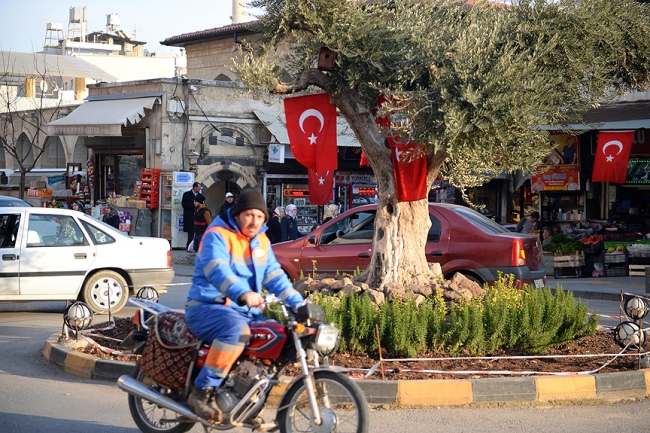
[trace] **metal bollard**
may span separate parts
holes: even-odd
[[[650,293],[650,266],[646,266],[645,269],[645,293]]]

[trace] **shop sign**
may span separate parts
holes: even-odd
[[[284,197],[309,197],[309,190],[307,189],[292,189],[286,188],[288,189],[284,189]]]
[[[285,157],[285,148],[284,144],[276,143],[270,143],[268,150],[268,162],[277,163],[284,163]]]
[[[576,191],[580,189],[579,173],[576,169],[576,167],[562,166],[555,166],[548,168],[544,171],[532,176],[531,183],[531,188],[532,192],[547,191]]]
[[[574,171],[579,171],[580,160],[579,139],[580,137],[568,134],[551,134],[549,137],[553,149],[543,161],[542,165],[555,166],[561,166],[572,165]]]
[[[335,172],[335,181],[338,183],[364,184],[376,184],[376,180],[374,176],[365,174],[360,174],[349,172]]]
[[[650,159],[630,159],[628,162],[628,166],[626,175],[626,179],[625,183],[627,184],[646,185],[650,184]]]

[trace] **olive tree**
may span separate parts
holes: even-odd
[[[377,288],[389,282],[423,284],[432,278],[424,252],[429,223],[427,200],[403,202],[397,201],[391,156],[385,137],[388,132],[421,144],[428,162],[428,185],[440,174],[461,188],[478,186],[497,173],[520,171],[531,173],[551,149],[544,125],[557,125],[579,117],[580,113],[630,90],[646,90],[650,83],[650,18],[646,6],[629,0],[567,0],[500,3],[420,0],[365,1],[351,0],[253,0],[253,6],[263,9],[255,28],[261,35],[259,40],[245,48],[233,68],[250,90],[289,95],[305,91],[324,90],[354,131],[378,181],[378,203],[371,263],[360,278]],[[317,55],[323,46],[337,52],[334,71],[317,69]],[[377,117],[392,115],[391,131],[376,126]],[[377,106],[379,94],[391,94],[391,102]],[[419,157],[417,150],[409,158]]]

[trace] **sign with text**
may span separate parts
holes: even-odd
[[[544,171],[532,176],[531,181],[531,188],[532,192],[549,191],[576,191],[580,190],[579,171],[576,170],[576,167],[562,166],[555,166],[553,167],[549,167]]]

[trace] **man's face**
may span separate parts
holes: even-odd
[[[265,214],[261,211],[257,209],[251,209],[243,211],[234,217],[235,221],[239,228],[242,233],[249,238],[255,237],[259,232],[265,221]]]
[[[231,196],[227,197],[226,198],[226,202],[229,204],[233,202],[233,197]]]
[[[193,187],[193,191],[196,193],[200,192],[201,187],[202,186],[198,185]]]

